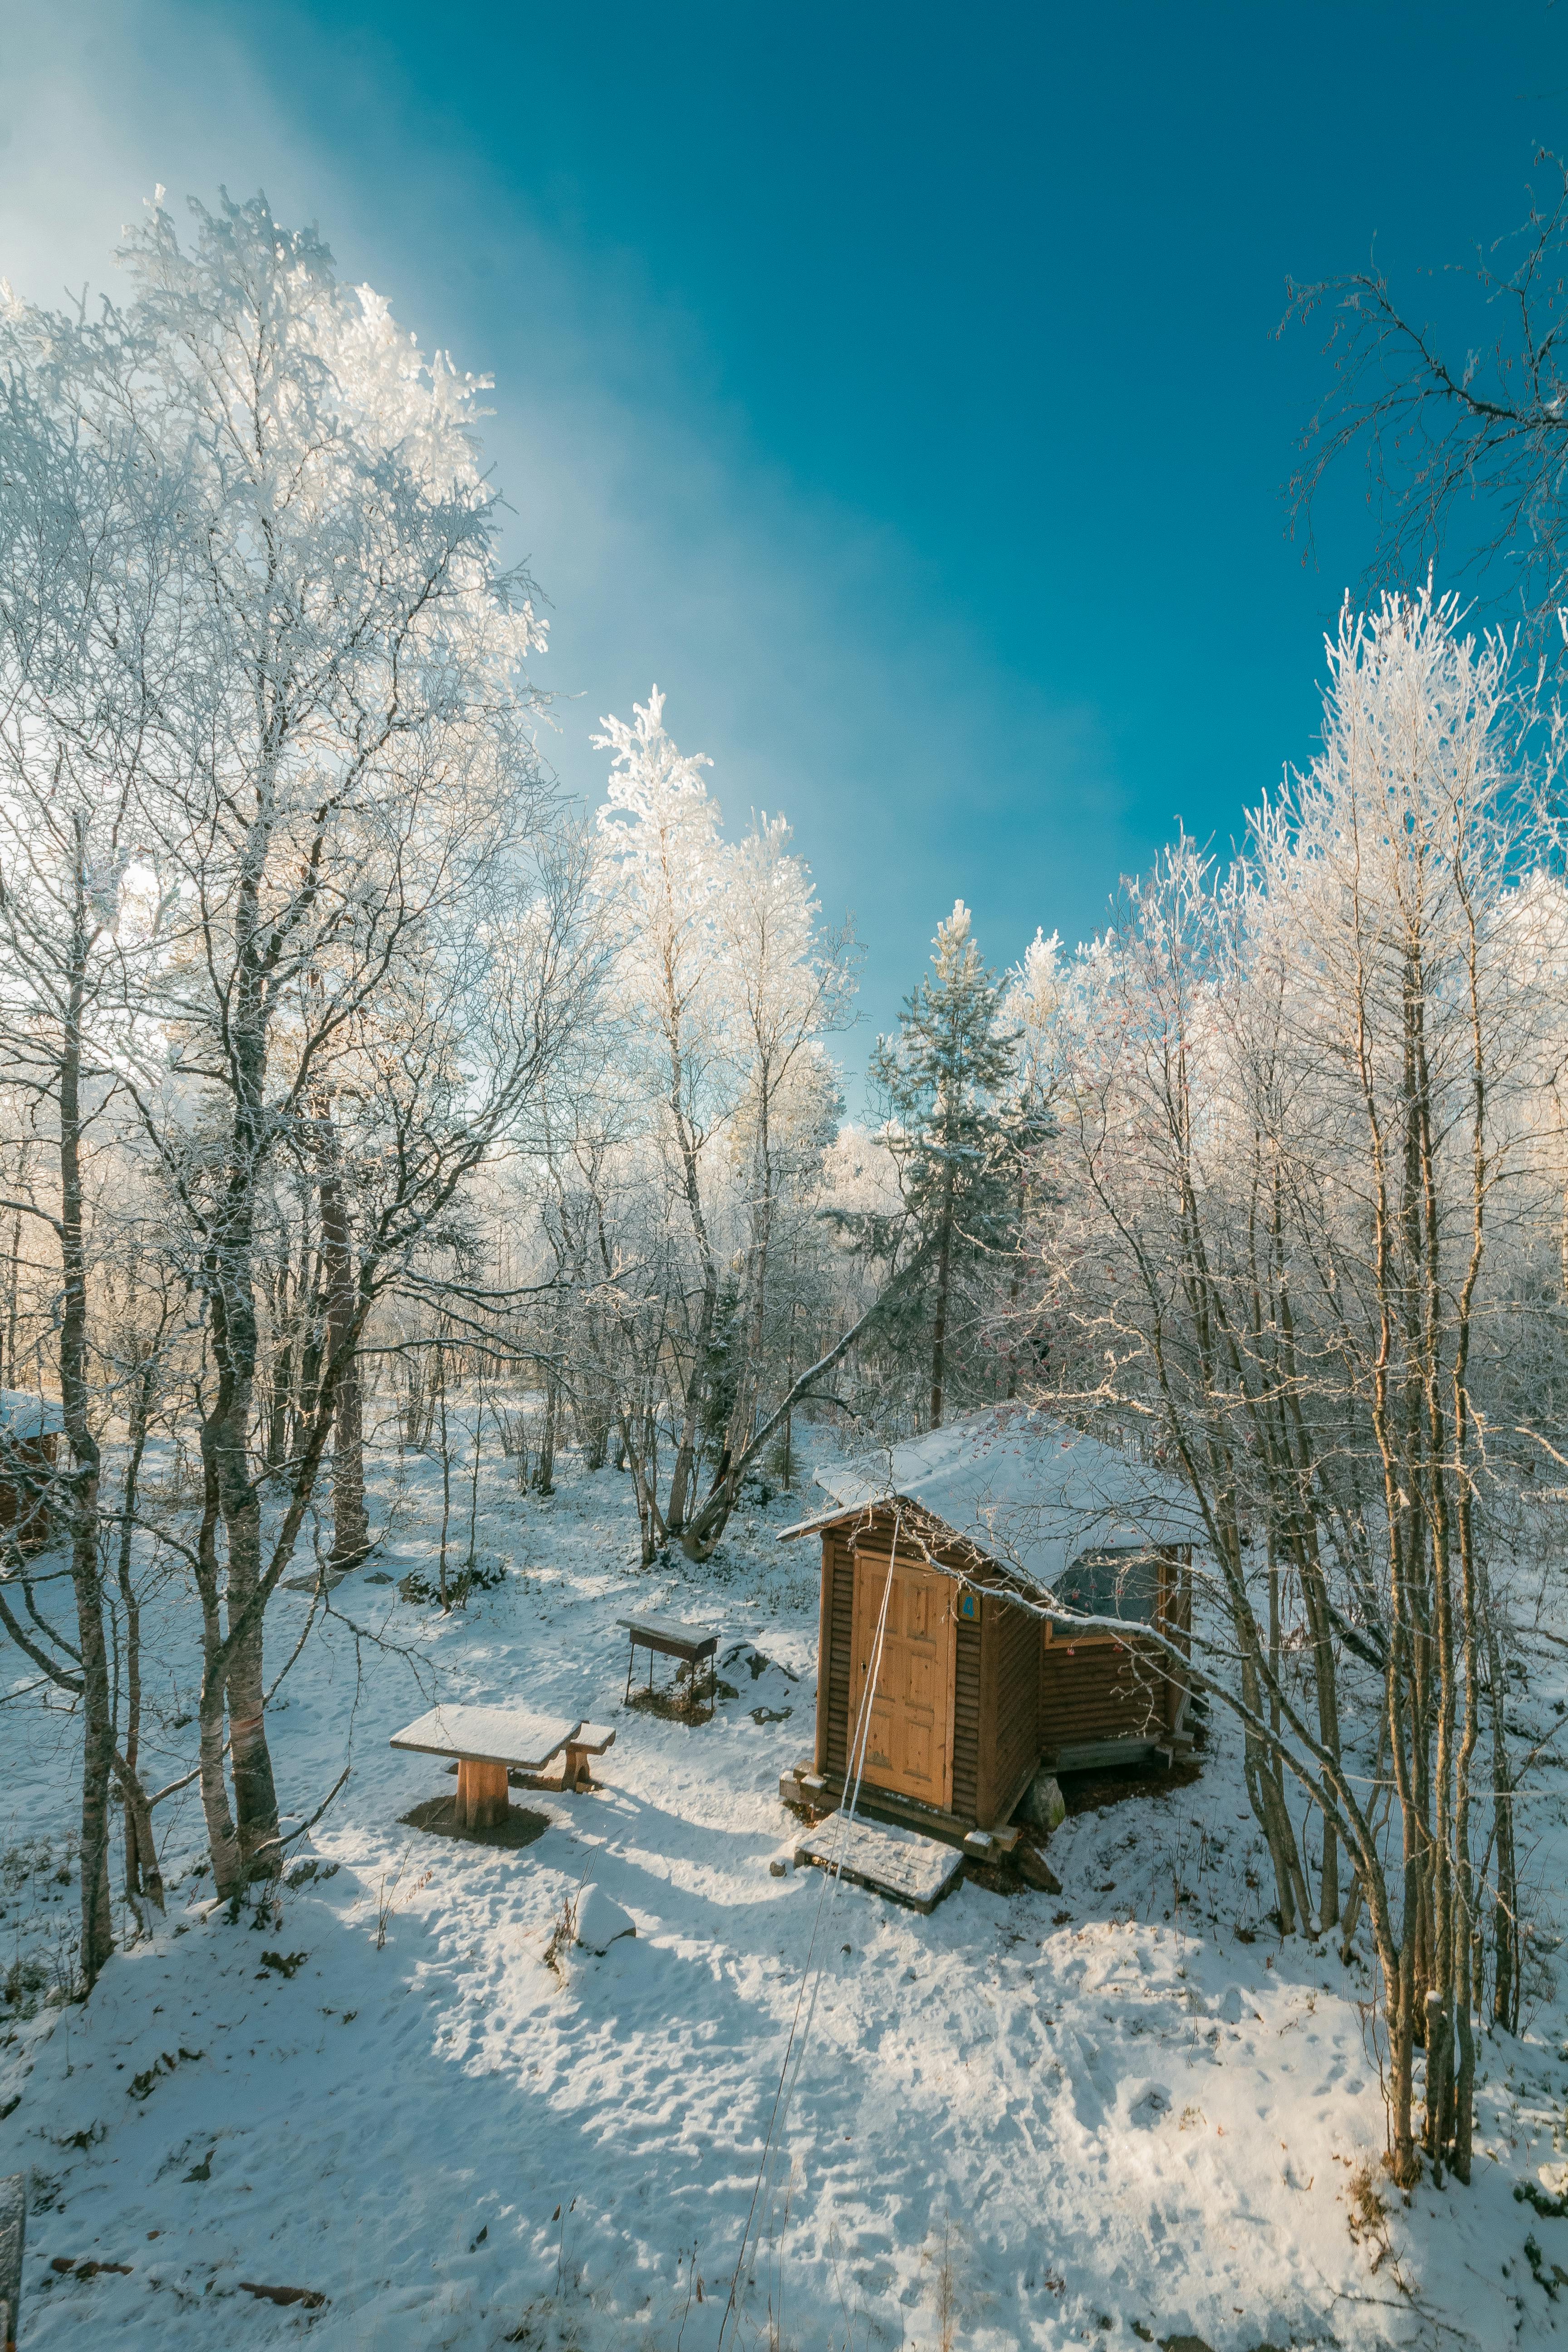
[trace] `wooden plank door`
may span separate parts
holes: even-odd
[[[945,1811],[952,1806],[953,1696],[955,1646],[952,1580],[924,1567],[895,1564],[865,1751],[864,1779],[871,1785],[914,1797]],[[878,1631],[889,1563],[867,1554],[857,1554],[849,1727],[852,1739],[877,1652]]]

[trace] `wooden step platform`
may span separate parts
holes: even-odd
[[[918,1800],[876,1787],[870,1780],[862,1780],[858,1795],[856,1816],[907,1828],[924,1837],[961,1847],[978,1826],[974,1819],[934,1808]],[[841,1805],[846,1792],[843,1776],[836,1772],[816,1773],[805,1759],[779,1779],[779,1794],[785,1803],[808,1805],[818,1811]],[[1005,1804],[997,1809],[995,1834],[1000,1837],[1035,1774],[1036,1765],[1028,1766]]]
[[[841,1864],[842,1877],[928,1915],[963,1876],[963,1856],[950,1845],[908,1830],[834,1816],[820,1823],[796,1844],[795,1862],[831,1869]]]

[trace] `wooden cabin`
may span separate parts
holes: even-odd
[[[1005,1824],[1042,1764],[1061,1769],[1174,1750],[1184,1738],[1189,1678],[1143,1626],[1167,1636],[1184,1658],[1191,1649],[1190,1521],[1171,1486],[1102,1443],[999,1408],[897,1449],[876,1473],[837,1469],[820,1475],[838,1505],[785,1535],[821,1534],[822,1572],[815,1770],[835,1802],[860,1766],[860,1810],[953,1834]],[[877,1672],[858,1758],[853,1746],[874,1664]]]
[[[39,1550],[50,1538],[54,1520],[47,1491],[55,1467],[63,1421],[58,1401],[26,1391],[0,1389],[0,1547],[15,1545],[23,1551]]]

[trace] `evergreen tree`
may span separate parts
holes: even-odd
[[[973,937],[971,912],[960,899],[934,936],[931,974],[921,976],[900,1010],[899,1036],[879,1039],[871,1061],[871,1078],[889,1120],[888,1139],[899,1160],[905,1209],[930,1261],[930,1424],[941,1426],[949,1379],[952,1314],[956,1282],[963,1272],[1005,1247],[1016,1225],[1017,1188],[1012,1168],[1013,1139],[1003,1099],[1015,1068],[1018,1038],[1003,1025],[1004,985],[985,969]]]

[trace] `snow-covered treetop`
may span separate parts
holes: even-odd
[[[619,981],[624,1003],[636,1023],[660,1039],[663,1073],[657,1089],[666,1100],[679,1096],[696,1132],[710,1133],[761,1087],[767,1097],[766,1119],[778,1116],[777,1091],[835,1020],[846,986],[841,971],[825,966],[809,871],[790,848],[791,831],[784,817],[761,813],[740,841],[725,842],[720,810],[701,772],[713,763],[702,754],[682,753],[664,725],[665,697],[656,685],[629,721],[606,715],[593,742],[611,754],[608,797],[597,814],[611,894],[618,908]]]

